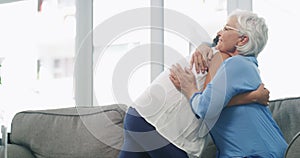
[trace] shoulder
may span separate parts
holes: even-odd
[[[257,61],[255,57],[244,56],[240,55],[236,55],[228,59],[224,62],[224,68],[225,68],[227,72],[234,72],[242,74],[247,73],[255,73],[257,70]]]
[[[232,57],[231,57],[226,60],[225,59],[226,64],[230,64],[240,62],[245,62],[246,61],[246,57],[241,55],[236,55]]]
[[[247,66],[255,64],[253,65],[257,65],[257,61],[255,57],[249,56],[235,55],[237,56],[234,56],[225,60],[224,64],[228,66],[232,66],[233,65],[238,66],[236,65],[240,66],[247,65]]]

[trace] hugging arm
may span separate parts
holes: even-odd
[[[234,96],[256,90],[259,86],[261,82],[258,74],[256,69],[252,65],[247,62],[246,57],[234,57],[223,62],[215,76],[213,77],[212,81],[208,83],[204,91],[200,93],[195,87],[196,83],[194,74],[192,73],[190,69],[184,69],[178,64],[173,66],[172,71],[176,76],[180,82],[178,89],[190,100],[190,104],[194,112],[201,118],[215,119],[220,113],[223,108],[227,106],[230,101]]]
[[[247,92],[233,96],[227,105],[228,106],[240,105],[244,104],[253,103],[258,103],[264,105],[268,105],[269,97],[269,90],[264,87],[264,84],[261,84],[257,89],[253,91]],[[227,59],[228,57],[226,54],[218,53],[212,58],[210,65],[210,66],[204,85],[205,88],[207,85],[215,75],[215,74],[219,68],[224,59]]]
[[[231,106],[244,104],[253,103],[257,103],[268,106],[267,105],[269,104],[269,93],[268,89],[264,88],[264,84],[261,84],[256,90],[240,94],[236,95],[237,96],[232,97],[227,106]]]
[[[260,83],[260,78],[255,68],[253,68],[251,64],[247,63],[244,57],[239,57],[229,61],[229,60],[225,61],[226,63],[221,66],[213,80],[208,84],[206,88],[202,93],[200,92],[193,94],[190,98],[191,105],[193,110],[196,114],[202,118],[215,119],[224,107],[227,106],[230,101],[235,95],[244,93],[252,91],[258,88]]]

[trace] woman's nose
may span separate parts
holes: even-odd
[[[218,36],[220,36],[222,32],[222,30],[219,30],[217,33]]]

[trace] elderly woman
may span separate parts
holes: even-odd
[[[199,92],[196,86],[194,74],[187,68],[183,69],[180,65],[173,65],[172,72],[177,75],[172,77],[172,82],[190,101],[191,108],[196,115],[204,120],[206,126],[209,130],[218,151],[217,156],[222,157],[272,157],[276,158],[283,157],[287,146],[287,144],[278,126],[274,120],[268,107],[259,105],[258,103],[252,103],[241,106],[234,106],[230,107],[226,106],[232,97],[238,94],[254,90],[261,84],[261,79],[259,73],[257,59],[258,54],[263,50],[268,38],[268,30],[264,20],[252,12],[237,10],[232,13],[229,17],[227,23],[219,33],[219,41],[216,48],[224,56],[232,56],[223,62],[213,78],[208,84],[206,88],[203,92]]]

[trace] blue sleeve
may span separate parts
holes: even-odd
[[[196,93],[192,96],[190,100],[190,104],[194,113],[198,115],[201,118],[207,120],[216,121],[222,110],[228,103],[232,97],[240,93],[251,91],[257,89],[261,82],[261,81],[257,67],[256,59],[253,57],[246,57],[238,55],[230,58],[224,61],[213,79],[207,86],[203,93]]]

